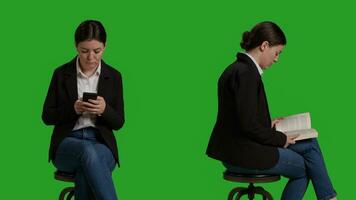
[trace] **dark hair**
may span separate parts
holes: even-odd
[[[83,22],[77,27],[77,28],[75,32],[75,43],[77,46],[80,42],[88,40],[96,40],[103,43],[105,46],[106,42],[106,32],[101,22],[94,20],[87,20]]]
[[[242,40],[240,44],[241,48],[245,49],[247,51],[255,48],[262,44],[264,41],[268,41],[271,46],[280,45],[285,45],[287,41],[285,36],[283,32],[280,28],[279,26],[272,22],[267,21],[256,24],[251,30],[252,31],[247,31],[243,33]]]

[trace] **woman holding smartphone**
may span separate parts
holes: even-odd
[[[119,165],[117,146],[113,131],[121,128],[124,123],[124,111],[121,73],[104,62],[102,58],[106,45],[106,32],[103,26],[99,21],[92,20],[88,20],[81,23],[77,28],[75,34],[75,47],[78,54],[75,58],[55,69],[43,107],[42,119],[46,125],[54,125],[49,152],[49,159],[55,166],[60,171],[75,173],[75,199],[80,200],[94,199],[101,200],[116,200],[117,198],[113,181],[111,175],[117,163]],[[88,96],[87,101],[83,101],[83,94]]]

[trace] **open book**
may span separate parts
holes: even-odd
[[[307,113],[303,113],[289,116],[284,118],[283,120],[276,124],[276,130],[284,133],[287,135],[299,135],[296,139],[296,140],[300,140],[312,138],[316,138],[318,136],[318,132],[314,129],[311,128],[311,121],[310,114],[308,111]]]

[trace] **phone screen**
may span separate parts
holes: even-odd
[[[84,102],[88,102],[89,98],[90,99],[96,100],[97,98],[97,93],[93,93],[85,92],[83,94],[83,100]]]

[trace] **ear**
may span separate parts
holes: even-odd
[[[74,46],[77,53],[79,54],[78,44],[75,42],[74,41]]]
[[[260,49],[262,52],[269,48],[269,42],[267,41],[263,41],[261,45],[260,44]]]
[[[79,54],[79,51],[78,46],[79,45],[75,44],[75,49],[78,54]]]

